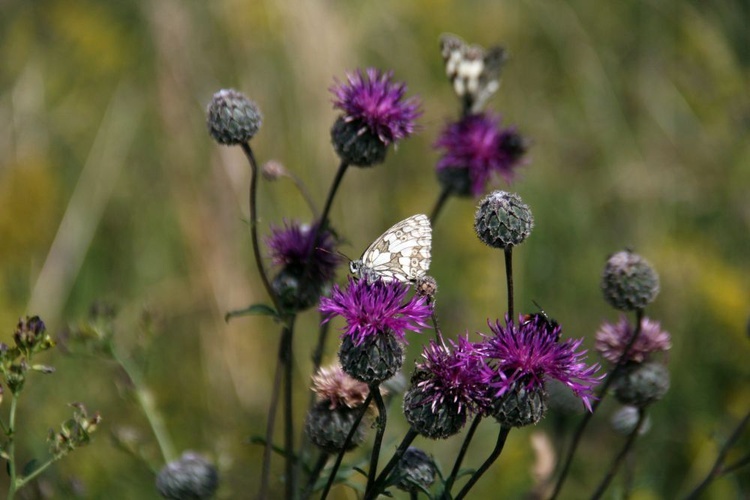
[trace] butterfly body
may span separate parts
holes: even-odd
[[[429,268],[431,257],[431,247],[432,233],[429,218],[423,214],[417,214],[401,221],[394,225],[373,242],[365,251],[360,259],[350,262],[350,271],[356,276],[369,282],[379,279],[386,281],[397,281],[413,283],[425,275]]]

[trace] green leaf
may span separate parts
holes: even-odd
[[[280,319],[280,315],[273,307],[263,304],[254,304],[244,309],[230,311],[225,314],[225,320],[227,323],[231,319],[248,315],[262,315],[274,317],[276,319]]]
[[[33,458],[25,464],[22,470],[22,476],[25,477],[29,475],[35,471],[37,469],[38,463],[37,459]]]

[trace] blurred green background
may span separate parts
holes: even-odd
[[[118,340],[126,352],[140,342],[138,324],[145,311],[155,319],[155,334],[147,350],[134,350],[178,448],[202,451],[218,463],[223,477],[219,498],[250,498],[259,485],[261,448],[246,443],[247,437],[264,433],[279,327],[265,317],[223,322],[225,311],[267,300],[253,265],[247,219],[248,168],[239,149],[216,146],[206,132],[204,109],[215,90],[232,86],[256,100],[264,114],[263,128],[252,144],[260,162],[275,158],[303,179],[321,206],[338,164],[328,140],[334,118],[328,87],[348,70],[369,65],[391,70],[424,100],[420,133],[391,152],[384,166],[348,172],[332,213],[333,224],[351,242],[341,250],[354,256],[394,221],[431,208],[439,191],[433,170],[438,155],[430,147],[445,120],[456,116],[459,107],[445,78],[437,40],[443,31],[482,45],[504,44],[511,53],[500,91],[488,104],[533,140],[529,163],[513,187],[532,208],[537,223],[531,238],[515,252],[518,310],[532,311],[534,299],[574,337],[584,336],[589,347],[600,321],[618,317],[601,299],[598,279],[608,254],[630,246],[651,261],[661,275],[662,293],[646,313],[673,334],[671,392],[652,409],[653,428],[637,446],[633,499],[672,498],[688,492],[707,472],[723,439],[750,407],[748,318],[750,301],[750,5],[745,0],[600,2],[592,0],[544,1],[180,1],[7,0],[0,3],[0,330],[6,343],[19,316],[39,313],[53,333],[85,317],[92,301],[104,300],[118,305]],[[57,373],[30,381],[20,404],[19,459],[44,456],[46,431],[68,416],[67,402],[82,401],[105,418],[93,444],[54,466],[28,496],[66,498],[78,491],[87,498],[157,498],[149,468],[113,447],[107,434],[128,427],[139,432],[147,453],[158,456],[144,416],[122,390],[123,374],[111,361],[65,356],[56,349],[41,360],[57,367]],[[473,201],[452,199],[434,229],[432,273],[439,282],[438,311],[446,335],[487,330],[486,320],[503,315],[505,296],[501,254],[482,245],[473,235]],[[534,486],[532,436],[551,430],[551,416],[537,427],[513,431],[501,459],[476,487],[474,498],[520,498]],[[616,406],[609,401],[595,418],[562,498],[585,497],[598,482],[624,439],[612,433],[607,419]],[[263,183],[259,200],[263,233],[286,217],[309,220],[309,212],[290,182]],[[297,408],[306,405],[310,350],[316,338],[318,315],[306,313],[296,335]],[[747,469],[715,483],[705,498],[747,498],[750,479]],[[466,464],[477,467],[492,448],[497,428],[485,421]],[[462,440],[417,443],[449,467]],[[383,449],[392,451],[406,427],[395,404]],[[428,334],[412,338],[405,368],[417,357]],[[274,460],[274,491],[281,492],[282,461]],[[335,360],[336,339],[331,337],[325,362]],[[356,498],[350,490],[339,488],[336,498]],[[618,479],[609,493],[613,499],[623,484]],[[748,451],[750,439],[746,434],[738,448]]]

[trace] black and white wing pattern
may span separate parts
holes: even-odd
[[[428,217],[423,214],[417,214],[401,221],[394,225],[372,243],[365,251],[360,259],[350,263],[350,269],[352,273],[362,279],[372,282],[379,278],[385,281],[415,282],[426,274],[430,266],[432,232],[431,225]]]

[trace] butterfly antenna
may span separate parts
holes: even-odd
[[[324,248],[320,247],[316,247],[315,249],[316,251],[320,251],[331,255],[337,255],[341,257],[344,257],[345,259],[352,260],[352,259],[342,252],[341,252],[337,250],[336,252],[332,252]]]

